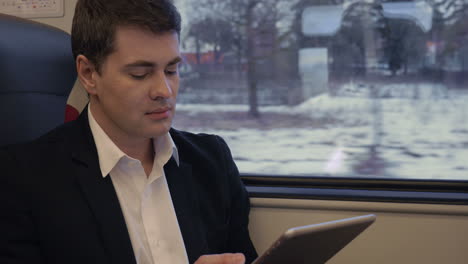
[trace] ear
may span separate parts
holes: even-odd
[[[76,65],[78,77],[83,86],[89,95],[95,95],[97,91],[96,90],[96,79],[95,81],[96,74],[98,74],[94,65],[90,60],[83,55],[78,55],[76,59]]]

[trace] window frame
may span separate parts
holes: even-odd
[[[241,174],[241,178],[252,198],[276,198],[299,199],[333,200],[408,203],[440,204],[461,205],[468,205],[468,182],[455,180],[425,180],[403,179],[382,179],[355,177],[351,177],[307,176],[276,176],[249,174]]]

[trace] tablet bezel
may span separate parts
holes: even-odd
[[[361,216],[348,218],[327,222],[291,228],[286,231],[259,257],[251,264],[282,264],[286,263],[295,264],[300,264],[304,263],[311,264],[323,264],[353,240],[376,220],[376,215],[371,214]]]

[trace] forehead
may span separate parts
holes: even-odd
[[[116,28],[114,43],[114,52],[110,55],[118,58],[126,60],[172,60],[179,55],[179,42],[177,32],[165,32],[157,34],[149,30],[133,26],[120,26]]]

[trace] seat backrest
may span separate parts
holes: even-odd
[[[76,79],[75,65],[71,50],[71,43],[69,34],[59,29],[32,21],[7,15],[0,14],[0,146],[15,143],[31,140],[43,134],[64,122],[64,114],[67,97]]]

